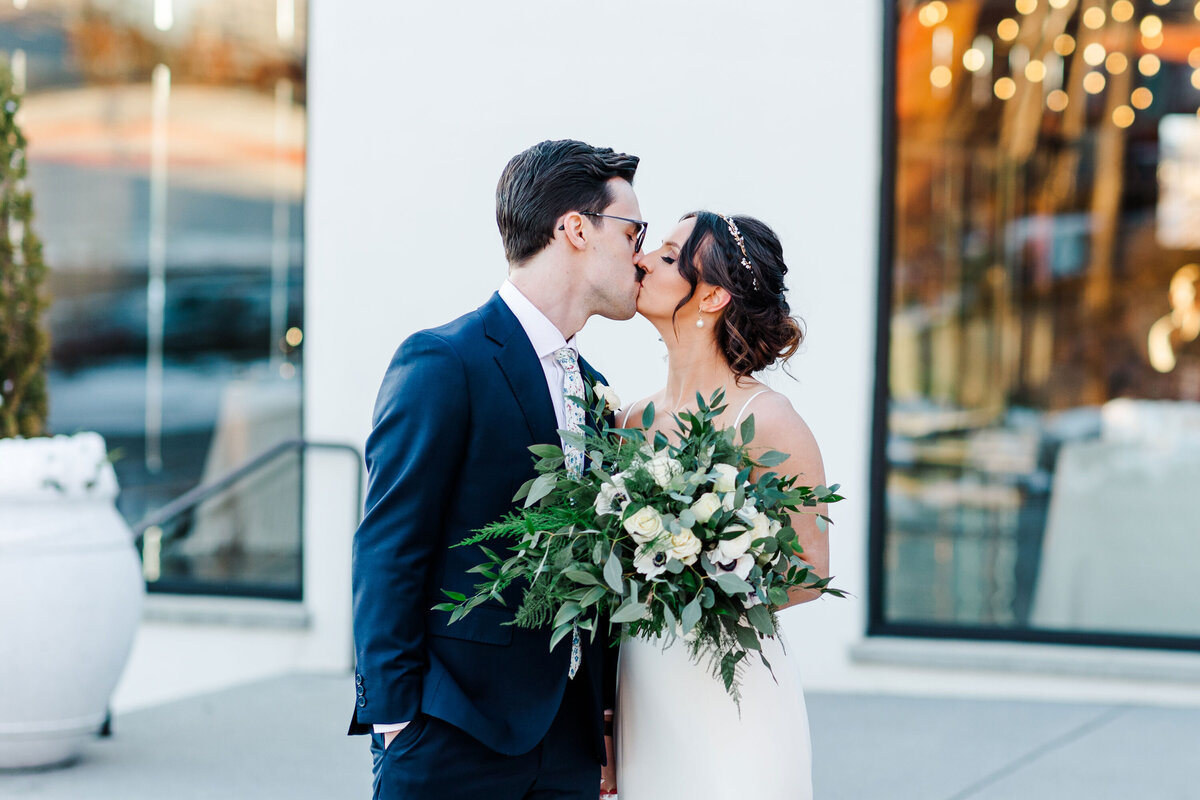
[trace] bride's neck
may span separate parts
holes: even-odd
[[[668,368],[665,401],[673,411],[695,406],[696,393],[700,393],[706,401],[717,388],[724,388],[727,394],[734,388],[735,377],[717,347],[711,328],[697,328],[680,324],[676,332],[669,324],[659,328],[668,351]]]

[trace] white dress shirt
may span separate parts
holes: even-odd
[[[563,390],[564,371],[554,355],[559,349],[568,346],[578,352],[575,336],[567,341],[561,332],[509,279],[497,290],[500,297],[516,317],[530,341],[542,367],[555,412],[558,428],[566,428]],[[402,730],[409,722],[391,724],[373,724],[374,733],[386,733]]]

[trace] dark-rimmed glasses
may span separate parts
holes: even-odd
[[[640,253],[642,248],[648,227],[648,222],[634,219],[594,212],[580,212],[581,215],[609,218],[620,220],[633,224],[637,227],[637,231],[634,254]]]

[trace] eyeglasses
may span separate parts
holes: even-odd
[[[645,238],[648,227],[648,222],[617,216],[593,212],[580,212],[581,215],[616,219],[630,223],[637,226],[637,230],[634,253],[636,254],[640,252]]]

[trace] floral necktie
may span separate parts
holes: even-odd
[[[585,400],[583,379],[578,366],[577,354],[573,348],[565,347],[555,352],[555,359],[564,370],[563,391],[565,429],[574,433],[582,433],[585,413],[582,404],[570,400],[573,397]],[[569,472],[577,477],[582,474],[584,462],[584,453],[580,448],[568,442],[563,442],[563,449],[565,464]],[[578,625],[574,625],[572,637],[572,644],[568,677],[573,680],[578,670],[581,662],[581,646]]]

